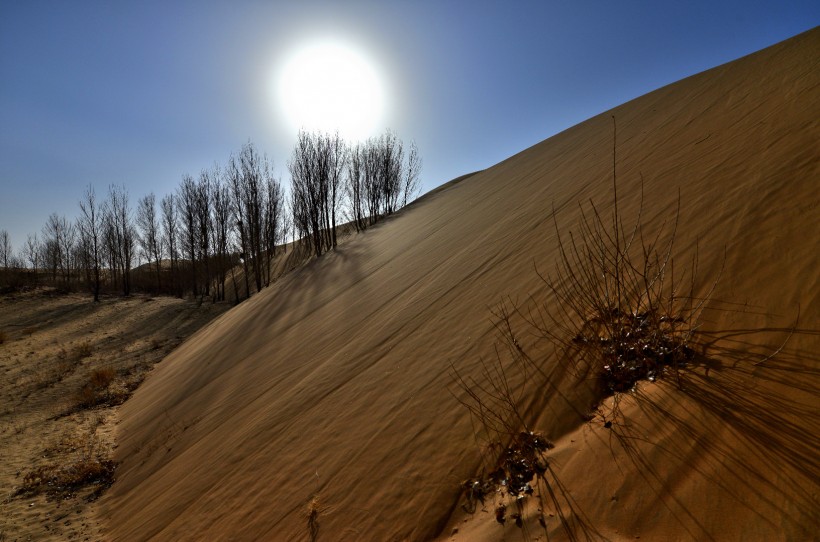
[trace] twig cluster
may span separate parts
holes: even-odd
[[[557,367],[583,380],[592,374],[598,402],[610,395],[631,391],[640,380],[654,380],[671,371],[680,381],[679,370],[695,356],[691,345],[704,307],[716,285],[717,278],[703,297],[696,297],[697,249],[685,273],[676,270],[673,250],[680,216],[680,194],[674,211],[650,234],[644,226],[643,179],[637,218],[632,226],[625,225],[619,207],[614,138],[613,143],[613,203],[611,216],[607,216],[590,200],[588,209],[580,206],[581,217],[575,231],[563,232],[553,210],[553,222],[558,242],[558,257],[551,272],[543,275],[536,267],[549,299],[544,303],[533,302],[525,311],[515,304],[502,303],[494,313],[496,326],[507,352],[496,350],[497,364],[482,362],[483,372],[478,380],[464,377],[453,367],[454,380],[462,392],[458,400],[469,409],[473,420],[477,419],[497,458],[490,474],[464,482],[465,511],[472,513],[487,495],[506,494],[520,505],[514,522],[521,527],[522,500],[540,486],[539,499],[549,494],[567,536],[576,539],[575,529],[589,529],[584,523],[572,524],[562,513],[562,504],[573,510],[573,502],[552,471],[545,455],[553,445],[530,429],[528,417],[538,409],[545,396],[558,391],[551,377]],[[515,315],[524,321],[524,331],[546,347],[547,355],[531,355],[519,340],[510,316]],[[504,501],[496,509],[496,520],[503,524],[507,518]],[[544,527],[543,505],[540,522]],[[552,483],[544,475],[552,473]]]

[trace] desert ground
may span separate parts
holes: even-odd
[[[193,332],[227,310],[228,304],[199,303],[166,297],[135,296],[128,298],[109,296],[94,304],[89,294],[62,293],[46,287],[0,296],[0,330],[3,339],[0,349],[0,447],[3,455],[0,464],[0,540],[101,540],[100,527],[92,513],[97,490],[104,490],[108,485],[92,475],[87,484],[64,488],[54,486],[26,489],[26,476],[40,469],[67,471],[109,460],[115,446],[114,429],[119,422],[118,407],[148,375],[152,367]],[[94,373],[104,378],[95,389],[87,387]]]
[[[820,30],[815,29],[777,45],[662,88],[596,116],[483,171],[456,180],[428,194],[395,215],[291,273],[197,331],[169,353],[121,407],[69,414],[78,432],[99,422],[117,465],[114,482],[84,513],[85,525],[67,524],[63,533],[103,540],[772,540],[810,540],[820,532],[820,256],[820,195]],[[582,235],[584,222],[599,213],[605,230],[616,210],[624,239],[639,230],[634,262],[656,237],[669,242],[669,269],[697,309],[685,363],[616,394],[601,393],[598,377],[573,356],[587,338],[569,335],[538,315],[567,313],[548,283]],[[7,493],[19,484],[16,473],[49,458],[33,457],[59,437],[50,419],[70,410],[70,401],[52,409],[34,408],[29,397],[58,392],[64,381],[24,397],[38,377],[29,374],[26,356],[48,358],[88,337],[95,336],[94,354],[66,378],[63,397],[80,386],[85,371],[106,346],[103,333],[85,327],[57,337],[15,331],[3,346],[4,415],[20,428],[4,428],[2,449],[15,459],[0,472]],[[498,381],[524,429],[552,444],[538,448],[539,474],[521,500],[505,485],[481,495],[465,492],[465,481],[488,475],[515,434],[493,434],[465,405],[491,400]],[[4,500],[7,539],[54,534],[37,531],[45,513],[62,513],[44,497],[28,500]],[[153,335],[130,335],[136,323],[107,331],[115,350],[149,357]],[[168,324],[159,339],[163,347],[183,338]],[[2,314],[24,314],[23,309],[2,307]],[[144,306],[180,303],[156,298]]]

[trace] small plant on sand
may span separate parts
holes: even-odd
[[[76,400],[81,407],[92,407],[104,403],[108,400],[108,389],[110,384],[115,380],[116,373],[112,367],[101,367],[92,370],[86,381],[77,393]]]
[[[85,435],[62,440],[56,454],[60,456],[60,462],[39,467],[30,471],[24,475],[22,486],[17,491],[17,495],[32,495],[44,493],[50,497],[61,497],[73,495],[88,487],[93,488],[87,498],[94,499],[113,483],[116,464],[110,457],[109,451],[101,443],[96,434],[96,429],[93,425]]]
[[[691,345],[704,306],[718,280],[713,281],[703,297],[696,297],[697,252],[684,274],[676,268],[673,251],[680,213],[680,196],[674,211],[653,233],[645,231],[643,219],[643,192],[634,225],[624,223],[619,207],[614,136],[613,141],[613,203],[611,216],[605,216],[590,200],[588,208],[581,207],[576,231],[563,232],[552,212],[559,253],[550,274],[538,273],[546,290],[547,303],[532,303],[528,311],[503,302],[493,314],[505,348],[496,349],[497,364],[484,364],[480,379],[465,378],[453,367],[454,378],[462,393],[456,397],[479,423],[492,461],[484,454],[484,475],[465,481],[462,488],[466,499],[465,510],[471,513],[489,494],[501,502],[495,508],[497,522],[504,524],[509,516],[522,528],[525,499],[536,491],[540,500],[539,523],[546,529],[546,494],[549,498],[569,539],[577,539],[577,531],[589,536],[591,531],[553,471],[546,455],[552,444],[528,427],[550,393],[558,391],[551,377],[558,366],[581,381],[593,376],[594,409],[604,397],[632,391],[640,380],[655,380],[669,373],[679,378],[679,371],[695,356]],[[527,334],[540,344],[539,355],[532,355],[517,338],[513,315],[523,322]],[[608,428],[618,415],[617,410],[604,418]],[[517,508],[513,515],[506,513],[511,500]],[[591,420],[588,411],[578,413],[582,419]],[[564,506],[573,513],[565,516]]]
[[[62,347],[57,355],[57,375],[59,379],[71,372],[81,363],[83,359],[90,357],[92,354],[92,347],[89,341],[84,341],[68,349]]]
[[[669,372],[677,377],[679,370],[693,358],[692,341],[699,324],[699,317],[718,280],[713,281],[704,296],[696,297],[697,251],[684,270],[675,267],[674,248],[680,212],[680,196],[674,212],[652,233],[645,231],[643,220],[643,193],[634,225],[627,227],[620,212],[615,164],[615,140],[613,140],[613,207],[611,216],[605,217],[590,200],[588,209],[581,208],[581,216],[576,232],[562,233],[554,217],[559,256],[550,274],[538,273],[552,301],[524,314],[532,333],[552,344],[555,358],[570,364],[569,370],[597,375],[604,396],[630,391],[639,380],[654,380]]]

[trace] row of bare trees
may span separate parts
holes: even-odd
[[[297,142],[288,166],[292,180],[292,195],[293,227],[300,238],[310,239],[315,256],[337,245],[337,229],[342,200],[347,202],[346,219],[354,224],[358,232],[406,204],[418,191],[421,162],[416,146],[412,142],[405,156],[404,145],[392,131],[349,148],[337,135],[303,132],[299,133]]]
[[[90,184],[79,202],[80,215],[73,221],[53,213],[39,235],[30,235],[21,250],[15,255],[7,232],[0,229],[0,288],[11,283],[10,276],[26,278],[28,282],[44,281],[66,289],[88,288],[97,302],[102,292],[118,291],[127,296],[135,289],[160,294],[208,296],[217,301],[232,297],[238,301],[270,284],[275,277],[272,263],[280,251],[286,250],[288,235],[303,249],[318,256],[337,245],[337,230],[342,221],[352,222],[358,232],[407,203],[416,194],[421,163],[414,143],[406,153],[403,144],[392,132],[351,147],[336,134],[299,132],[288,168],[292,180],[289,199],[280,181],[274,176],[271,162],[249,142],[222,167],[216,164],[196,177],[185,174],[175,192],[166,195],[160,200],[152,193],[138,199],[134,208],[124,186],[110,186],[106,198],[100,199]]]

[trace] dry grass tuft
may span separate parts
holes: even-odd
[[[44,493],[51,497],[65,497],[73,495],[86,488],[94,488],[88,496],[90,500],[96,498],[113,483],[116,464],[110,457],[109,451],[102,446],[96,434],[96,427],[92,426],[86,435],[69,438],[64,438],[56,450],[49,450],[53,454],[61,456],[64,461],[35,468],[24,475],[23,484],[17,491],[17,495],[34,495]]]
[[[92,354],[92,344],[88,341],[84,341],[67,350],[65,347],[61,348],[57,355],[57,378],[61,378],[68,374],[72,371],[81,363],[83,359],[90,357]]]
[[[90,408],[105,403],[109,400],[108,388],[116,377],[116,373],[112,367],[102,367],[92,370],[87,379],[76,395],[77,402],[81,407]]]

